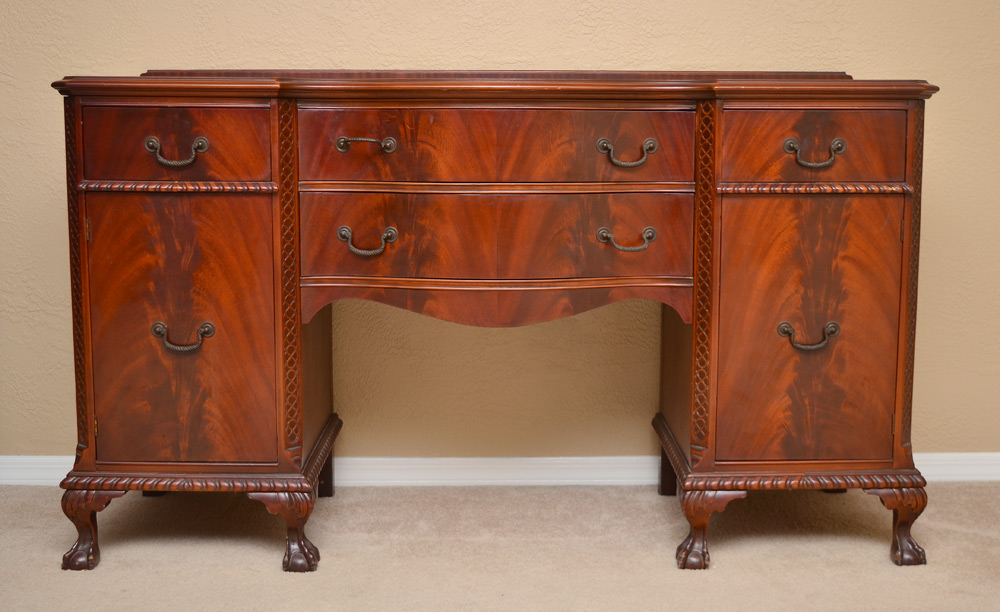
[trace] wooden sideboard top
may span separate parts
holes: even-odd
[[[844,72],[730,72],[572,71],[355,71],[291,70],[150,70],[137,77],[67,77],[52,84],[64,95],[278,97],[351,99],[373,97],[400,99],[612,99],[619,98],[657,100],[722,98],[737,99],[827,99],[927,99],[939,89],[923,80],[856,80]]]

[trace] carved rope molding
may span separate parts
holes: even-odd
[[[69,240],[73,339],[78,440],[75,459],[79,460],[84,450],[88,448],[89,424],[87,405],[86,364],[84,337],[84,321],[82,275],[81,230],[79,219],[79,195],[77,191],[77,176],[76,107],[74,98],[68,97],[64,99],[64,109],[68,206]]]
[[[327,457],[332,450],[336,439],[342,427],[343,422],[336,413],[330,417],[330,419],[320,435],[318,443],[308,457],[304,474],[306,480],[315,485]]]
[[[299,281],[297,195],[297,164],[295,134],[297,106],[295,100],[281,99],[278,104],[279,138],[279,184],[281,267],[281,305],[284,425],[285,451],[290,455],[295,466],[301,469],[302,461],[299,335]]]
[[[836,183],[728,183],[719,185],[717,191],[724,194],[905,194],[913,191],[910,185],[905,183],[881,183],[840,182]]]
[[[169,193],[200,192],[251,193],[272,193],[278,190],[277,184],[270,182],[229,182],[207,181],[190,182],[168,181],[134,181],[112,180],[88,180],[78,183],[78,189],[82,191],[125,192],[146,192]]]
[[[926,485],[925,479],[919,473],[907,474],[874,472],[859,474],[839,474],[833,473],[811,474],[791,474],[770,476],[750,475],[713,475],[701,476],[692,474],[682,481],[684,490],[756,490],[785,489],[812,489],[871,488],[879,489],[920,488]]]
[[[233,477],[227,476],[194,478],[168,475],[158,476],[72,475],[65,478],[60,484],[62,489],[106,490],[126,491],[131,490],[167,491],[250,492],[258,491],[267,492],[288,491],[301,492],[310,492],[314,486],[303,477],[277,477],[263,474],[259,477]]]
[[[697,105],[695,243],[693,335],[694,347],[694,360],[692,390],[691,452],[693,465],[698,466],[708,442],[708,415],[710,399],[710,356],[713,277],[712,270],[714,235],[715,179],[715,115],[716,105],[714,101],[703,101]]]
[[[912,397],[913,387],[917,304],[917,284],[919,259],[923,149],[924,129],[924,100],[916,102],[915,114],[914,167],[910,233],[909,280],[907,291],[907,320],[901,434],[901,445],[908,450],[911,446]]]

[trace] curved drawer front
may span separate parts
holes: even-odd
[[[430,194],[336,193],[301,193],[300,198],[301,276],[353,276],[493,279],[496,271],[496,214],[493,197],[472,195],[443,196]],[[350,247],[365,251],[379,250],[383,245],[382,236],[392,227],[397,235],[380,253],[357,254]],[[339,233],[342,226],[350,229],[350,240],[343,240]]]
[[[83,109],[84,177],[89,179],[189,181],[266,181],[271,179],[269,110],[265,108],[174,107],[118,107],[94,106]]]
[[[722,162],[722,180],[729,182],[905,181],[906,110],[807,110],[727,110],[723,113]]]
[[[306,276],[370,276],[416,278],[515,279],[599,277],[616,276],[691,276],[693,200],[691,194],[603,194],[495,196],[483,195],[305,193],[301,195],[301,275]]]
[[[305,107],[298,112],[300,180],[439,182],[562,182],[693,181],[694,110],[658,111],[415,108],[405,109],[337,109]],[[630,168],[613,164],[606,149],[598,149],[598,142],[604,138],[610,143],[615,159],[628,163],[640,160],[646,153],[646,162]],[[378,142],[355,141],[338,148],[339,138],[367,138]],[[655,150],[645,152],[644,143],[655,140]]]
[[[689,194],[636,193],[632,194],[590,194],[573,196],[539,195],[505,198],[499,206],[500,278],[564,278],[620,276],[667,276],[690,277],[692,273],[693,196]]]

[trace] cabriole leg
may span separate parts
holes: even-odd
[[[688,537],[677,547],[676,558],[679,569],[705,569],[709,567],[710,558],[707,543],[707,528],[711,515],[716,512],[722,512],[730,501],[743,498],[747,495],[747,491],[709,491],[697,490],[684,492],[681,497],[681,507],[690,525],[690,531]]]
[[[112,499],[123,496],[126,491],[66,490],[62,498],[62,508],[65,514],[78,529],[78,539],[67,553],[63,555],[62,570],[89,570],[97,566],[100,560],[96,514],[107,506]]]
[[[926,554],[922,547],[918,545],[911,535],[911,528],[913,523],[925,509],[927,502],[927,494],[923,487],[916,488],[866,489],[867,493],[878,496],[885,507],[893,511],[893,538],[890,551],[891,558],[896,565],[917,565],[926,564]]]
[[[270,513],[282,516],[285,521],[287,530],[286,549],[282,567],[285,571],[296,572],[314,571],[317,567],[320,557],[318,549],[305,537],[304,528],[314,506],[314,497],[312,492],[256,492],[247,494],[249,498],[262,502]]]

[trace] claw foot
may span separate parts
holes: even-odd
[[[125,491],[66,490],[62,498],[62,508],[65,514],[78,529],[78,539],[64,555],[61,566],[63,570],[90,570],[97,566],[100,560],[100,554],[96,513],[104,509],[112,499],[123,496]]]
[[[252,499],[262,502],[270,513],[281,515],[285,520],[287,532],[286,547],[283,563],[283,570],[291,572],[310,572],[317,568],[320,557],[319,551],[304,534],[304,526],[310,516],[314,503],[313,492],[256,492],[247,494]]]
[[[927,501],[926,490],[922,488],[874,489],[866,489],[867,493],[878,496],[886,508],[893,510],[893,538],[890,550],[890,557],[896,565],[919,565],[926,564],[926,554],[922,547],[918,545],[911,535],[911,528],[913,523],[925,509]]]
[[[707,542],[707,527],[711,514],[723,511],[730,501],[747,496],[747,491],[712,491],[696,490],[694,491],[684,491],[681,500],[682,509],[690,525],[690,532],[686,539],[681,543],[676,552],[676,560],[680,569],[705,569],[709,568],[710,558]]]

